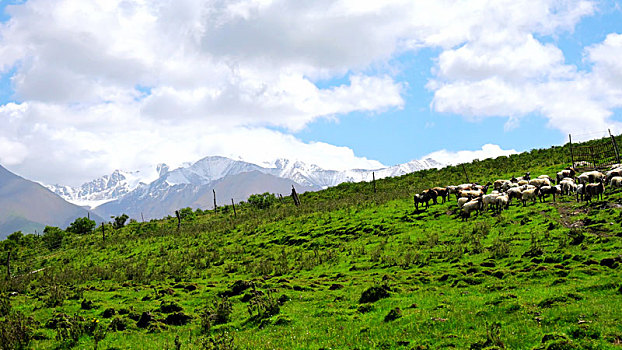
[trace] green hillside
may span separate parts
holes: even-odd
[[[432,349],[450,347],[462,349],[619,349],[622,341],[622,193],[608,190],[604,199],[578,203],[571,197],[523,206],[515,202],[500,214],[488,211],[463,222],[458,214],[455,198],[416,213],[411,195],[426,188],[464,183],[467,179],[482,183],[530,171],[532,175],[553,174],[569,165],[568,145],[483,161],[376,181],[375,190],[371,183],[347,183],[323,191],[300,194],[301,207],[295,207],[291,198],[277,199],[269,206],[245,203],[213,212],[183,210],[180,230],[175,216],[149,222],[133,222],[120,229],[104,226],[105,242],[100,228],[86,235],[66,234],[62,240],[31,236],[5,241],[0,261],[5,261],[10,249],[13,278],[6,280],[6,271],[0,272],[0,348],[197,349],[355,349]]]

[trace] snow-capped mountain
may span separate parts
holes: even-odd
[[[56,185],[47,187],[71,203],[95,208],[111,202],[127,203],[128,207],[133,206],[140,206],[141,202],[152,201],[156,199],[175,198],[174,205],[181,207],[188,206],[193,203],[184,204],[182,193],[194,198],[200,192],[199,187],[211,186],[235,175],[251,173],[260,173],[271,176],[261,178],[264,183],[271,184],[278,182],[275,178],[288,179],[293,184],[309,190],[317,190],[337,185],[344,182],[371,181],[373,172],[376,179],[402,175],[423,169],[443,167],[444,165],[432,159],[417,160],[394,166],[374,170],[358,169],[341,171],[324,169],[316,165],[279,158],[270,165],[264,166],[218,156],[208,156],[196,162],[171,170],[165,163],[156,166],[156,176],[145,176],[146,172],[124,172],[119,170],[78,187]],[[234,189],[220,188],[226,193],[234,193]],[[121,208],[115,204],[109,204],[106,208]],[[258,175],[250,178],[259,179]],[[236,186],[229,181],[229,186]],[[247,198],[239,198],[236,200],[244,200]],[[174,197],[171,193],[178,193]],[[245,194],[249,195],[255,192]]]
[[[112,174],[103,176],[89,182],[85,183],[78,187],[74,187],[61,185],[43,185],[56,194],[57,194],[67,201],[80,206],[96,207],[107,202],[118,199],[137,188],[141,184],[145,185],[155,180],[153,177],[144,176],[140,171],[132,172],[127,172],[119,170],[115,170]]]

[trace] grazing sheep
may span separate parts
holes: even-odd
[[[425,209],[429,209],[429,202],[432,198],[432,193],[433,191],[426,190],[422,192],[422,193],[414,195],[414,204],[417,212],[418,210],[419,212],[418,205],[421,204],[425,204]]]
[[[555,195],[557,194],[561,194],[561,186],[557,185],[559,186],[545,186],[539,187],[539,198],[541,202],[545,202],[546,195],[551,194],[552,194],[553,198],[553,201],[555,201]]]
[[[589,202],[592,198],[596,198],[598,200],[602,200],[603,198],[603,194],[605,189],[604,184],[602,178],[597,184],[593,183],[587,184],[586,190],[585,191],[588,196],[587,201]]]
[[[577,178],[577,182],[581,184],[594,183],[598,182],[606,176],[602,173],[598,171],[590,171],[588,172],[583,173]]]
[[[469,197],[462,197],[457,200],[457,203],[460,210],[464,205],[465,204],[471,200],[471,199],[470,195]]]
[[[535,205],[539,192],[539,188],[537,187],[533,189],[528,189],[521,192],[521,200],[523,204],[523,206],[527,206],[526,205],[527,200],[531,200]]]
[[[570,167],[567,168],[557,173],[556,176],[557,183],[558,183],[564,178],[574,178],[576,174],[576,172],[574,168]]]
[[[501,179],[497,180],[496,180],[493,185],[493,189],[498,191],[503,189],[504,186],[509,186],[510,180],[506,180]]]
[[[622,187],[622,176],[616,176],[610,179],[609,185],[612,189]]]
[[[476,199],[472,200],[468,202],[462,206],[462,217],[463,221],[470,217],[471,212],[477,212],[478,216],[482,205],[482,198],[481,196]]]
[[[557,182],[548,175],[545,174],[543,175],[538,176],[538,179],[547,179],[552,183],[553,183]]]
[[[432,189],[427,189],[423,191],[421,193],[427,201],[432,200],[433,202],[433,204],[437,204],[437,197],[438,195],[436,191]]]
[[[521,191],[520,187],[512,187],[505,192],[508,196],[508,206],[509,204],[513,198],[517,198],[519,201],[522,197]]]
[[[435,187],[431,189],[432,191],[436,192],[437,196],[435,197],[434,198],[434,202],[436,205],[436,199],[437,197],[441,197],[442,199],[442,203],[445,203],[448,196],[448,192],[446,188],[439,187]]]
[[[495,199],[496,209],[499,213],[502,209],[507,209],[509,206],[510,201],[509,196],[507,193],[497,196]]]
[[[585,193],[586,185],[584,184],[581,184],[577,185],[575,190],[577,203],[578,202],[583,200],[586,193],[586,191]],[[580,197],[580,201],[579,199]]]
[[[537,178],[529,181],[529,184],[538,187],[547,186],[551,187],[551,183],[550,179],[546,178]]]
[[[573,179],[569,178],[562,178],[564,179],[559,182],[560,187],[561,185],[562,194],[565,195],[572,195],[570,194],[576,192],[576,187],[577,187]]]
[[[446,187],[447,193],[447,200],[450,200],[450,195],[453,194],[457,196],[458,187],[456,186],[451,186],[451,185]]]
[[[622,176],[622,167],[618,168],[615,168],[606,172],[605,175],[606,182],[610,182],[613,177]]]
[[[483,195],[482,200],[483,205],[482,209],[486,209],[490,206],[496,205],[496,198],[500,195],[496,194],[486,194],[488,195]]]
[[[509,181],[517,183],[521,181],[527,181],[527,182],[531,179],[530,174],[530,172],[527,172],[525,175],[517,178],[513,177],[511,177],[513,178]]]

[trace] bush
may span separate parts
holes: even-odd
[[[58,227],[46,226],[43,232],[44,233],[42,239],[46,247],[51,250],[57,249],[61,247],[66,233]]]
[[[84,234],[91,233],[96,226],[96,222],[87,218],[88,217],[84,217],[82,218],[78,218],[72,223],[70,225],[66,230],[67,232],[71,232],[77,234]]]
[[[266,192],[262,194],[255,194],[251,195],[248,199],[248,202],[250,205],[259,209],[265,209],[273,205],[276,201],[276,196],[267,192]]]
[[[0,349],[27,349],[32,337],[31,320],[30,320],[20,312],[15,312],[7,315],[4,320],[0,319]]]
[[[114,218],[113,228],[115,229],[119,229],[123,227],[124,227],[125,223],[129,217],[128,215],[124,214],[120,215],[122,216],[118,216]]]

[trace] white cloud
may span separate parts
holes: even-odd
[[[5,138],[0,136],[0,163],[6,165],[12,165],[21,163],[25,159],[28,154],[28,150],[26,146],[19,142]]]
[[[433,152],[422,157],[421,159],[431,158],[444,164],[453,165],[470,162],[475,159],[483,160],[489,158],[495,158],[501,156],[506,156],[519,153],[515,149],[505,150],[500,147],[500,146],[492,144],[484,144],[480,150],[473,150],[449,151],[445,149]]]
[[[622,105],[620,62],[620,35],[611,34],[602,44],[588,48],[586,58],[594,67],[592,72],[582,72],[566,64],[562,52],[553,44],[545,44],[537,38],[572,30],[580,19],[596,11],[593,1],[547,0],[387,1],[322,0],[318,1],[254,0],[205,1],[201,0],[121,0],[99,1],[75,0],[33,0],[6,8],[12,19],[0,25],[0,73],[16,71],[10,80],[20,103],[0,105],[0,140],[15,151],[9,161],[24,174],[38,174],[44,182],[77,183],[119,167],[130,170],[164,162],[176,165],[208,155],[240,156],[256,163],[278,157],[298,159],[330,168],[377,167],[380,163],[355,155],[351,149],[317,142],[304,143],[289,134],[320,118],[334,118],[353,112],[375,113],[404,107],[408,85],[396,80],[391,62],[402,53],[428,47],[441,49],[428,88],[434,93],[433,110],[455,113],[475,121],[488,117],[510,118],[507,127],[515,127],[526,114],[540,113],[549,119],[549,126],[567,132],[588,124],[598,127],[619,125],[610,121],[611,109]],[[320,88],[319,80],[346,77],[346,84]],[[507,152],[489,147],[480,152]],[[277,132],[266,128],[278,127],[288,131]]]

